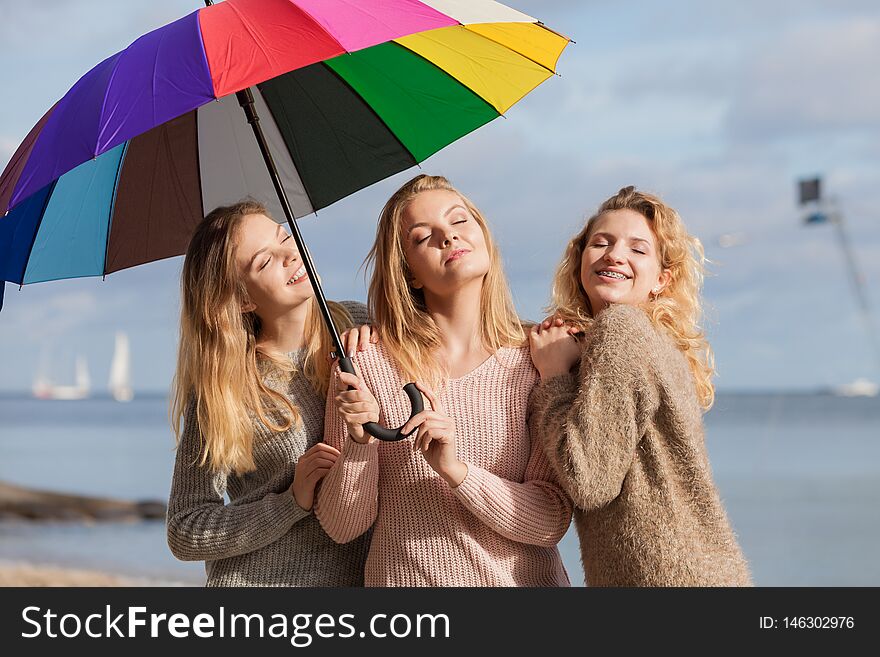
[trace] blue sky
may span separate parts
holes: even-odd
[[[628,183],[660,194],[681,213],[713,262],[706,284],[707,330],[716,352],[719,389],[809,389],[880,376],[848,284],[846,266],[831,226],[803,227],[795,203],[795,179],[802,175],[823,174],[826,190],[840,200],[867,288],[875,325],[880,326],[880,90],[876,65],[880,58],[880,10],[874,1],[746,0],[737,3],[514,0],[510,3],[576,40],[559,62],[560,78],[551,79],[501,119],[458,142],[422,164],[425,171],[447,175],[487,213],[501,245],[520,313],[537,319],[547,299],[552,272],[568,238],[601,201]],[[0,320],[0,392],[28,389],[43,352],[51,354],[55,379],[72,381],[75,354],[87,356],[96,388],[106,382],[115,330],[127,330],[131,340],[134,386],[141,390],[167,390],[175,366],[180,258],[97,278],[7,288]],[[150,3],[121,3],[109,0],[18,2],[0,0],[0,165],[4,165],[35,121],[88,69],[144,33],[202,6],[196,1],[155,0]],[[330,298],[365,298],[365,285],[358,267],[371,243],[376,218],[385,198],[416,172],[411,170],[361,192],[301,222]],[[720,249],[718,238],[731,232],[741,235],[740,246]]]

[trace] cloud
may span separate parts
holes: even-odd
[[[96,296],[90,292],[80,291],[64,294],[56,294],[47,298],[21,303],[17,298],[13,304],[8,290],[6,295],[8,307],[3,310],[4,320],[11,315],[12,325],[6,324],[2,332],[7,334],[3,339],[14,340],[24,339],[33,343],[52,341],[79,328],[92,319],[99,309],[99,302]]]
[[[876,62],[880,60],[880,19],[859,18],[832,23],[811,23],[774,35],[753,53],[744,66],[727,120],[731,137],[738,140],[773,140],[795,136],[814,136],[820,133],[870,131],[876,136],[880,129],[880,86],[877,82]]]

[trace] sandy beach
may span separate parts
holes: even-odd
[[[114,574],[49,565],[42,565],[11,561],[0,561],[0,587],[132,587],[171,586],[189,586],[189,584],[169,581],[128,577]]]

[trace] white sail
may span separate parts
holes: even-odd
[[[124,332],[117,332],[115,338],[115,345],[113,357],[111,365],[109,381],[109,390],[114,399],[118,401],[130,401],[133,397],[130,378],[130,361],[129,344],[127,336]]]

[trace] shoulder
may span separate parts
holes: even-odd
[[[630,370],[641,370],[651,362],[661,347],[661,337],[645,311],[638,307],[622,304],[613,304],[600,313],[588,331],[584,354],[593,366],[604,363]]]
[[[368,310],[366,305],[358,301],[350,300],[344,300],[338,302],[349,314],[351,316],[353,324],[357,326],[370,323],[369,321]]]
[[[533,366],[528,345],[523,346],[503,347],[496,352],[495,357],[504,365],[511,368],[516,368],[533,369]]]
[[[656,334],[656,332],[647,313],[641,307],[624,304],[612,304],[605,309],[596,317],[593,327],[594,331],[610,334],[624,332],[629,333]]]

